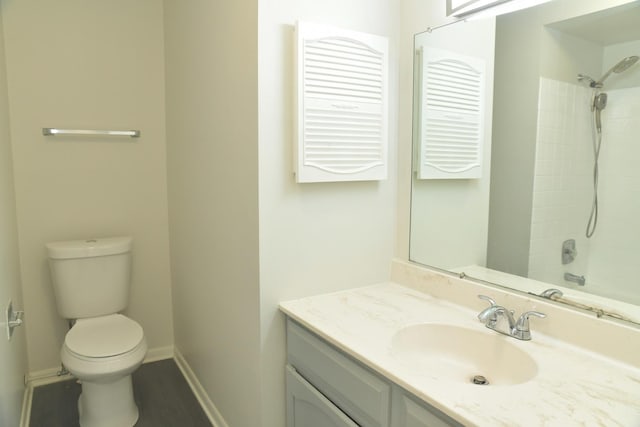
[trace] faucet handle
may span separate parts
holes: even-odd
[[[493,308],[497,306],[496,302],[491,297],[484,295],[478,295],[478,298],[488,301],[490,304],[490,306],[481,311],[477,316],[479,320],[484,323],[491,322],[495,324],[497,321],[497,314]]]
[[[524,340],[530,340],[531,338],[530,332],[529,317],[533,316],[541,318],[545,318],[546,314],[540,312],[534,311],[529,311],[522,314],[517,321],[513,332],[515,337]]]
[[[558,289],[552,288],[551,288],[544,291],[538,295],[538,296],[549,299],[553,299],[554,296],[558,297],[562,297],[563,296],[563,292]]]
[[[484,300],[488,301],[489,302],[491,306],[493,306],[497,305],[495,299],[494,301],[491,297],[484,295],[478,295],[478,298]]]

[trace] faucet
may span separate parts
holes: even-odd
[[[554,299],[554,296],[559,298],[563,296],[563,292],[558,289],[552,288],[551,288],[544,291],[538,295],[538,296],[549,299]]]
[[[580,286],[584,286],[586,281],[585,277],[584,276],[580,276],[573,274],[567,272],[567,273],[564,274],[564,280],[571,282],[577,283]]]
[[[509,310],[502,306],[497,305],[493,299],[484,295],[478,295],[479,298],[488,301],[491,305],[479,313],[477,317],[480,321],[484,323],[486,327],[502,334],[507,335],[522,340],[531,340],[529,317],[533,316],[543,318],[547,317],[544,313],[533,311],[528,311],[524,313],[515,321],[513,310]],[[506,318],[508,323],[508,329],[501,325],[505,322],[499,322],[499,318]]]

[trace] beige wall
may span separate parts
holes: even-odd
[[[164,4],[167,89],[167,131],[170,222],[175,343],[226,422],[230,426],[260,426],[259,374],[258,179],[257,2],[253,0],[215,2],[196,0],[186,2],[165,0]]]
[[[284,371],[285,357],[284,320],[277,307],[279,301],[389,280],[390,260],[395,248],[397,178],[398,64],[399,3],[391,0],[320,1],[310,0],[260,1],[259,20],[259,82],[260,260],[262,408],[262,426],[284,426]],[[390,54],[389,179],[384,181],[301,184],[296,184],[292,172],[293,121],[296,115],[292,103],[295,85],[293,56],[294,28],[297,19],[385,36],[389,38]]]
[[[131,234],[134,239],[134,254],[132,292],[127,314],[142,324],[150,348],[172,345],[171,291],[169,273],[164,120],[164,100],[162,4],[153,0],[128,1],[62,0],[51,2],[23,0],[4,3],[2,12],[5,25],[10,105],[21,264],[25,308],[28,318],[29,369],[33,372],[58,367],[60,350],[67,324],[57,314],[43,245],[48,241]],[[46,126],[79,128],[140,129],[143,136],[138,140],[123,139],[43,137],[40,129]]]
[[[14,309],[19,310],[23,307],[18,254],[18,244],[12,159],[10,139],[8,103],[3,30],[2,23],[0,19],[0,313],[4,316],[8,302],[12,300]],[[27,371],[25,326],[16,329],[10,342],[5,337],[4,317],[0,322],[1,333],[0,338],[0,426],[19,426],[24,386],[23,376]]]

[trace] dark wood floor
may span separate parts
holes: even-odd
[[[135,427],[212,427],[179,369],[173,359],[169,359],[142,365],[133,375],[134,396],[141,415]],[[74,379],[34,388],[33,394],[30,427],[74,427],[78,426],[77,400],[80,393],[80,386]]]

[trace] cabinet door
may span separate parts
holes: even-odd
[[[463,426],[437,410],[424,403],[418,401],[398,387],[394,387],[392,401],[393,401],[392,412],[392,427],[463,427]]]
[[[360,427],[354,422],[338,408],[295,371],[289,364],[286,368],[287,406],[287,427]]]
[[[389,383],[350,358],[346,355],[300,325],[290,321],[287,324],[287,354],[289,364],[316,389],[324,396],[331,401],[355,422],[360,425],[368,427],[389,427],[391,388]]]

